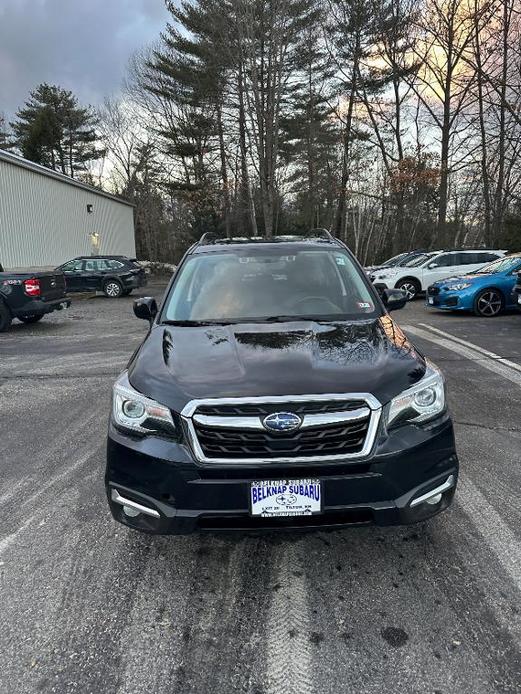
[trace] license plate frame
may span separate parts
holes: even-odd
[[[304,478],[306,479],[260,480],[249,483],[248,491],[250,516],[258,518],[278,518],[317,515],[323,513],[323,485],[321,480],[313,478]]]

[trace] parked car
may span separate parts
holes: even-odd
[[[364,269],[366,273],[371,274],[378,270],[399,266],[407,265],[411,261],[416,258],[425,253],[427,251],[421,250],[415,250],[413,251],[403,252],[378,265],[365,267]]]
[[[499,250],[467,249],[465,250],[441,251],[425,254],[411,261],[408,265],[391,268],[376,272],[370,276],[372,280],[381,289],[394,287],[402,289],[406,292],[408,300],[412,300],[421,292],[426,291],[427,287],[438,281],[456,275],[471,273],[489,263],[505,255],[507,251]]]
[[[106,489],[111,512],[117,521],[144,532],[181,534],[204,529],[266,529],[377,524],[389,525],[422,521],[448,508],[459,476],[452,422],[447,410],[444,380],[440,370],[418,351],[387,313],[406,304],[404,292],[388,288],[381,300],[348,248],[328,234],[315,238],[258,240],[205,238],[187,252],[171,281],[159,310],[153,297],[138,299],[134,306],[135,315],[150,322],[149,333],[114,386],[107,450]]]
[[[54,271],[20,271],[14,272],[4,271],[0,265],[0,332],[6,332],[10,327],[13,319],[16,318],[22,322],[28,324],[36,323],[45,315],[54,311],[68,308],[71,302],[66,296],[65,279],[63,273]]]
[[[515,254],[495,261],[486,265],[476,272],[458,276],[434,283],[427,289],[427,307],[455,311],[473,311],[476,315],[484,317],[493,317],[498,315],[502,310],[515,308],[517,304],[517,297],[513,294],[518,272],[521,268],[521,254]]]
[[[519,308],[521,309],[521,273],[520,271],[517,275],[517,281],[514,287],[513,293],[514,293],[515,300]]]
[[[57,268],[66,276],[67,292],[79,292],[100,291],[110,298],[115,298],[128,295],[136,288],[146,286],[147,282],[145,271],[136,260],[124,256],[102,255],[98,256],[81,256],[69,261]]]

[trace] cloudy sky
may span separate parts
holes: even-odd
[[[83,104],[99,105],[105,95],[117,93],[124,75],[128,60],[135,51],[157,39],[166,22],[168,16],[163,0],[0,0],[0,110],[10,119],[26,99],[30,90],[43,81],[73,90]]]

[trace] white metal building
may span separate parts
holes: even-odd
[[[116,254],[135,257],[135,246],[133,208],[131,204],[11,153],[0,150],[0,264],[6,269],[34,266],[53,267],[79,255],[102,254]]]

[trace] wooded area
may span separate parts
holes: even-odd
[[[126,197],[136,204],[138,254],[143,258],[174,262],[188,244],[206,230],[235,235],[294,233],[321,225],[346,241],[364,263],[411,248],[488,245],[521,251],[521,8],[515,0],[200,0],[178,3],[166,1],[172,19],[155,46],[146,48],[131,61],[121,98],[107,100],[99,111],[80,107],[70,92],[40,84],[10,128],[0,122],[0,147],[14,146],[28,157]]]

